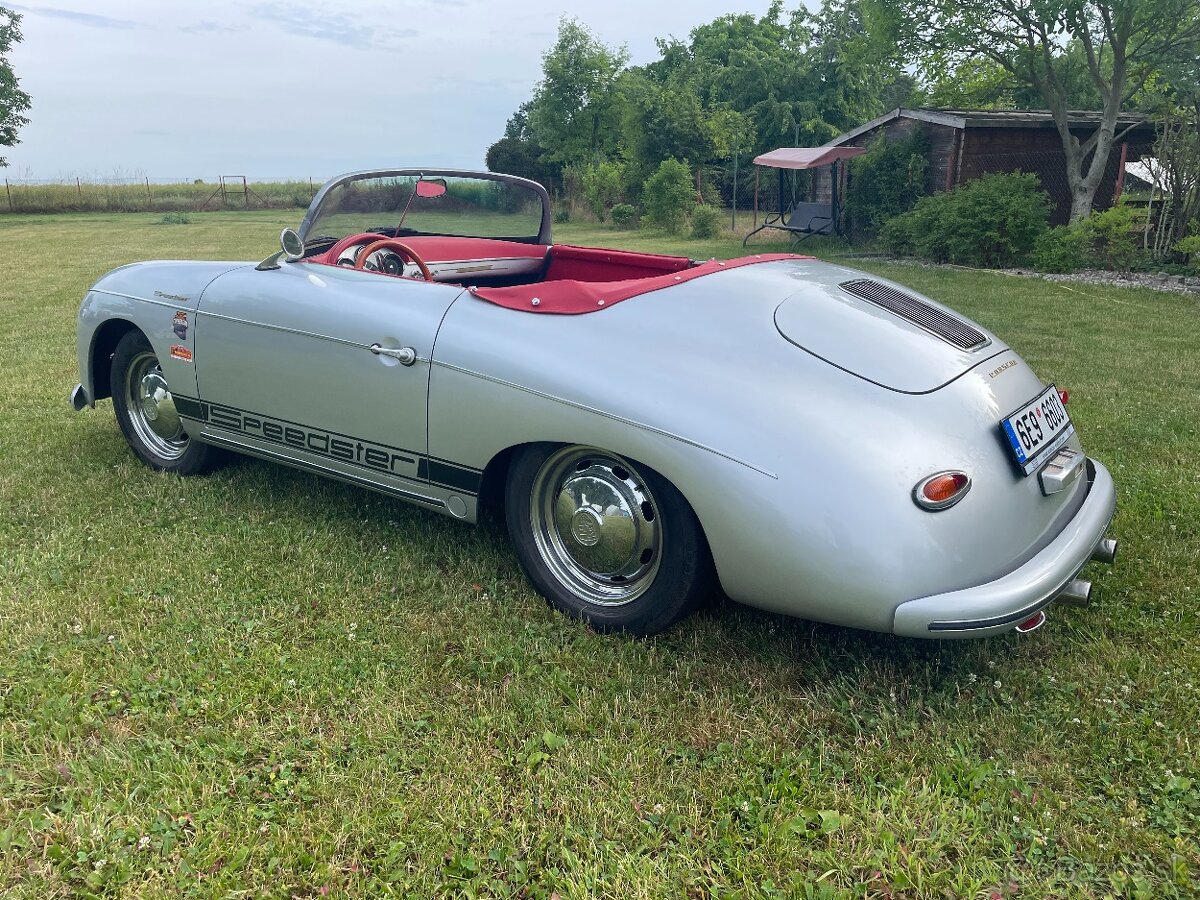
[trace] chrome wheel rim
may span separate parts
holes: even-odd
[[[149,352],[143,352],[134,357],[126,371],[125,396],[130,425],[141,442],[154,453],[166,459],[178,459],[187,449],[188,439],[175,406],[174,401],[155,355]]]
[[[653,582],[660,565],[663,535],[658,507],[643,477],[628,462],[605,452],[589,448],[573,447],[558,451],[545,461],[535,477],[531,497],[531,525],[538,552],[555,579],[580,599],[601,606],[618,606],[632,602],[644,593]]]

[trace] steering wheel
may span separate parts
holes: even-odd
[[[425,262],[412,248],[396,239],[387,238],[375,241],[364,247],[357,256],[354,269],[362,270],[370,256],[379,250],[388,249],[412,261],[419,269],[424,279],[429,282],[433,282],[433,275]]]

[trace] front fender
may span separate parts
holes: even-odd
[[[178,392],[195,396],[197,392],[194,359],[196,350],[195,313],[204,289],[218,276],[249,263],[174,261],[132,263],[109,272],[92,285],[81,304],[78,316],[76,349],[81,395],[73,395],[73,402],[77,408],[94,407],[97,400],[109,396],[108,360],[121,337],[132,328],[140,330],[149,340],[157,355],[168,383]],[[172,347],[183,348],[172,355]]]

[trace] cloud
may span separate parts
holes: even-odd
[[[50,7],[33,8],[12,4],[10,8],[22,13],[27,13],[63,19],[92,27],[114,29],[128,29],[140,27],[140,23],[106,16]]]
[[[191,34],[232,34],[246,30],[247,26],[226,24],[209,20],[205,20],[187,25],[180,26],[181,31]]]
[[[417,31],[410,29],[382,29],[372,24],[357,24],[343,16],[332,16],[324,10],[305,8],[294,3],[268,2],[255,4],[247,10],[251,15],[269,21],[285,32],[295,35],[329,42],[358,49],[387,45],[397,38],[416,37]]]

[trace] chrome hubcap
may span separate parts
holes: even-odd
[[[630,602],[648,590],[659,567],[663,536],[657,506],[642,477],[630,464],[608,453],[576,446],[558,451],[543,464],[535,479],[531,504],[531,523],[539,553],[555,578],[575,595],[588,602],[609,607]]]
[[[126,397],[131,426],[141,441],[157,455],[170,459],[178,458],[186,450],[188,438],[183,428],[171,394],[156,357],[151,353],[141,353],[132,361],[126,375]]]

